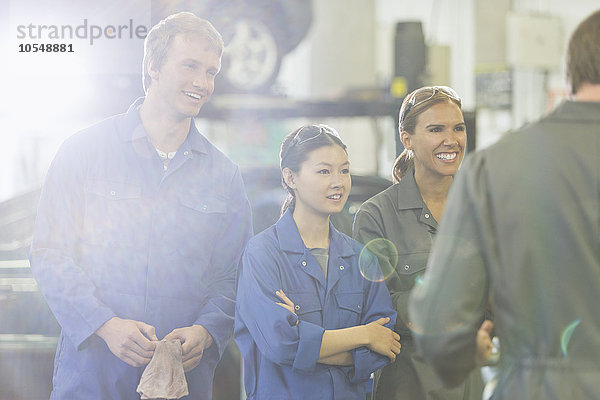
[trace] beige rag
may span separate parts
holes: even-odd
[[[180,340],[176,339],[175,340],[163,341],[157,342],[153,356],[150,362],[145,369],[141,377],[137,390],[140,395],[142,400],[151,399],[178,399],[189,394],[182,361],[182,348]]]

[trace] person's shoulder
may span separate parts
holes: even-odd
[[[117,131],[120,123],[126,117],[125,113],[114,115],[101,119],[76,133],[75,135],[105,135],[108,130],[112,130]]]
[[[354,250],[356,254],[360,254],[363,250],[365,246],[361,243],[345,234],[340,232],[342,236],[344,241]]]
[[[376,194],[364,202],[360,207],[358,212],[377,213],[384,209],[388,209],[389,207],[393,207],[398,197],[398,192],[400,188],[399,183],[395,183],[382,191]]]
[[[273,225],[252,237],[247,243],[244,252],[244,265],[251,264],[249,266],[261,264],[260,270],[264,270],[274,268],[280,263],[276,260],[281,260],[282,252],[277,236],[275,226]],[[268,263],[264,261],[269,260]]]
[[[271,248],[279,248],[276,233],[275,225],[273,225],[253,236],[248,242],[246,248],[246,252],[252,252],[260,249]]]
[[[90,151],[95,152],[105,144],[109,142],[113,137],[113,135],[117,135],[119,122],[123,118],[123,114],[117,114],[99,121],[78,131],[65,139],[61,146],[61,151],[69,153],[84,153]]]
[[[233,161],[224,153],[213,144],[202,134],[196,130],[194,140],[199,143],[209,160],[209,166],[210,174],[214,176],[217,181],[229,186],[229,184],[238,174],[241,175],[241,170],[238,164]]]
[[[542,137],[546,139],[552,134],[552,131],[557,132],[556,125],[558,119],[556,115],[557,110],[537,120],[524,123],[521,127],[515,128],[504,133],[496,142],[485,148],[477,151],[474,154],[481,158],[513,149],[518,149]]]
[[[217,162],[223,166],[235,169],[238,168],[238,165],[232,161],[229,157],[206,138],[203,134],[196,130],[195,135],[197,135],[196,139],[201,142],[208,155],[213,158]]]
[[[464,159],[454,179],[453,187],[466,185],[470,187],[479,187],[480,189],[486,186],[490,178],[488,174],[499,174],[503,176],[518,174],[519,169],[514,160],[516,156],[514,149],[515,145],[512,138],[515,132],[511,131],[490,146],[467,154]],[[511,161],[506,161],[508,156]],[[518,148],[523,146],[516,146]]]
[[[364,202],[362,206],[373,207],[379,207],[383,204],[389,203],[394,201],[400,188],[400,183],[395,183],[390,186],[382,191],[376,194],[369,199]]]

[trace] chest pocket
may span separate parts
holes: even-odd
[[[140,234],[141,229],[140,222],[144,212],[141,199],[142,189],[140,185],[123,182],[116,182],[105,180],[91,180],[86,183],[85,190],[85,216],[83,230],[83,239],[89,243],[112,247],[138,247],[143,240]]]
[[[197,256],[200,252],[206,255],[210,254],[215,243],[222,235],[226,220],[227,212],[227,204],[225,200],[220,198],[211,196],[203,197],[182,194],[179,201],[177,224],[180,226],[182,232],[188,232],[192,235],[188,239],[191,244],[181,247],[182,243],[176,245],[185,256]]]
[[[182,212],[186,216],[202,218],[211,217],[220,217],[227,212],[227,205],[224,199],[216,197],[208,197],[200,198],[188,196],[181,196],[179,200]]]
[[[337,317],[338,319],[338,328],[344,328],[358,325],[361,319],[363,303],[363,297],[362,292],[346,292],[344,293],[335,293],[335,296],[338,307]]]
[[[310,322],[322,326],[322,308],[317,293],[311,292],[289,292],[288,296],[295,306],[295,312],[300,320]]]
[[[227,212],[226,202],[220,198],[214,197],[208,197],[201,199],[182,196],[180,199],[180,204],[185,207],[196,211],[205,214],[211,214],[216,213],[218,214]]]
[[[417,252],[413,253],[398,254],[398,262],[396,270],[400,279],[398,290],[405,291],[411,290],[414,286],[416,281],[420,279],[424,273],[426,268],[429,255],[429,252]]]

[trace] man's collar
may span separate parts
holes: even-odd
[[[557,106],[550,116],[565,120],[588,121],[600,121],[600,102],[595,102],[573,101],[567,100]]]
[[[207,154],[208,152],[208,143],[206,138],[198,131],[193,118],[190,124],[190,130],[187,137],[185,142],[189,144],[191,151]]]
[[[120,127],[120,136],[123,141],[129,142],[134,141],[147,136],[147,135],[142,125],[141,120],[139,114],[139,108],[143,102],[145,98],[141,97],[134,101],[134,103],[130,106],[125,114],[123,114],[123,122]]]
[[[124,124],[121,133],[121,138],[125,141],[136,141],[148,137],[147,133],[144,128],[139,113],[139,109],[145,99],[144,97],[140,97],[130,106],[126,114],[124,114]],[[180,148],[184,148],[195,152],[207,154],[208,152],[208,146],[207,139],[202,136],[196,128],[193,118],[190,124],[190,130],[184,142]]]

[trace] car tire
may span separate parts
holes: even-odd
[[[234,92],[259,93],[268,92],[278,76],[283,56],[277,33],[272,26],[260,19],[251,17],[236,20],[227,28],[227,32],[223,36],[229,39],[225,45],[222,67],[217,84],[219,92]]]

